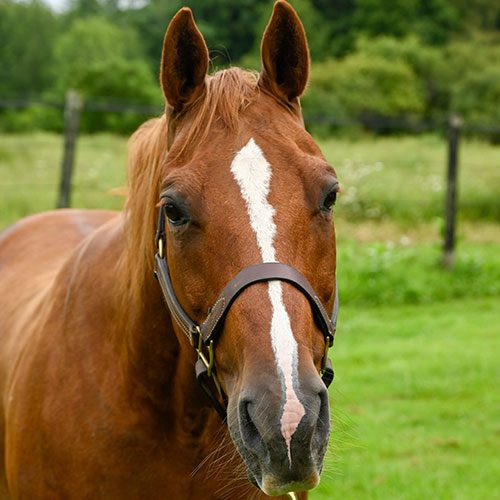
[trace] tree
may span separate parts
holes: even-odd
[[[54,42],[59,30],[59,23],[51,10],[38,0],[25,3],[15,3],[10,1],[0,2],[0,93],[19,96],[38,95],[44,91],[51,83],[51,66],[53,55]]]
[[[60,97],[70,88],[78,90],[83,94],[84,101],[113,101],[118,108],[125,101],[146,104],[156,104],[160,108],[162,101],[159,85],[155,80],[151,71],[142,54],[142,50],[134,30],[121,28],[101,17],[90,17],[76,20],[67,32],[60,36],[55,53],[56,80],[55,89]],[[87,109],[82,116],[82,128],[87,131],[110,130],[117,132],[128,132],[134,129],[145,117],[134,114],[125,114],[98,111],[94,112]]]
[[[236,2],[232,0],[187,0],[185,4],[192,8],[195,17],[211,51],[211,56],[215,61],[216,65],[221,66],[237,61],[252,48],[255,38],[255,23],[259,16],[260,8],[268,0],[240,0]]]
[[[55,87],[59,92],[64,92],[69,88],[77,88],[85,78],[89,70],[94,64],[106,65],[106,63],[118,60],[129,60],[140,59],[142,50],[135,32],[131,29],[121,28],[101,17],[91,17],[84,19],[78,19],[71,25],[70,29],[58,38],[55,50],[55,61],[54,65]]]

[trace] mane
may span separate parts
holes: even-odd
[[[160,117],[150,120],[139,127],[129,140],[128,169],[128,194],[125,206],[124,220],[127,249],[123,258],[124,271],[129,280],[124,299],[124,306],[136,303],[142,304],[143,295],[146,291],[145,280],[152,274],[155,250],[154,242],[160,186],[168,153],[169,128],[181,117],[169,115],[168,111]],[[189,121],[189,130],[175,141],[175,157],[186,156],[206,139],[210,129],[216,125],[232,131],[238,130],[240,112],[248,106],[257,94],[257,74],[237,68],[230,68],[216,72],[207,78],[205,91],[191,106],[182,113],[182,117]]]

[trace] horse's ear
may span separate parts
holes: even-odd
[[[279,98],[291,101],[303,94],[308,81],[310,61],[306,35],[302,24],[294,9],[286,1],[280,0],[275,3],[273,13],[264,33],[261,48],[262,68],[259,82],[262,87],[270,91]]]
[[[203,92],[205,85],[205,79],[208,68],[209,60],[208,50],[203,37],[196,25],[190,8],[181,8],[169,24],[164,40],[163,45],[160,75],[161,86],[167,101],[177,112],[198,97]]]

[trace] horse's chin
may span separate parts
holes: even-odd
[[[318,485],[320,480],[321,466],[314,470],[310,470],[304,477],[299,480],[291,480],[273,472],[272,465],[265,460],[261,459],[243,445],[239,431],[235,432],[231,431],[231,435],[237,450],[243,461],[246,468],[248,478],[252,485],[258,488],[264,493],[269,496],[282,496],[292,492],[297,492],[306,491],[314,488]],[[322,461],[318,456],[318,460],[322,463]],[[285,462],[288,457],[284,457]]]
[[[306,491],[314,488],[319,484],[320,478],[320,472],[313,472],[304,479],[300,481],[284,481],[271,473],[263,473],[260,467],[253,465],[247,460],[244,459],[247,469],[248,477],[250,482],[268,496],[282,496],[292,492],[297,492]]]

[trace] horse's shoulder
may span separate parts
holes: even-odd
[[[116,212],[96,210],[59,210],[37,214],[21,220],[0,233],[0,391],[10,366],[14,366],[25,342],[39,327],[50,307],[51,301],[57,300],[55,285],[58,275],[64,272],[65,267],[70,267],[72,258],[79,246],[94,235],[99,228],[116,217]]]
[[[41,260],[57,259],[61,255],[65,255],[85,238],[104,223],[116,216],[117,212],[102,210],[87,210],[65,209],[36,214],[20,220],[0,233],[0,270],[7,265],[13,265],[34,259],[40,264]]]
[[[79,244],[89,237],[102,225],[116,216],[116,212],[96,210],[59,210],[35,215],[21,220],[0,233],[0,329],[4,338],[14,331],[21,320],[29,316],[28,312],[37,307],[57,275]]]

